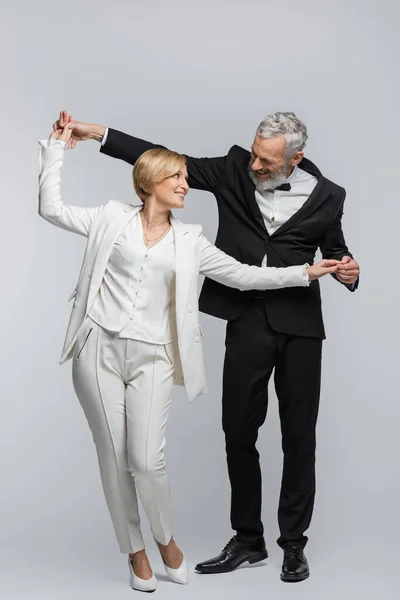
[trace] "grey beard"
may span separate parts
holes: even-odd
[[[284,183],[287,179],[286,175],[287,165],[282,169],[280,173],[275,174],[265,181],[259,181],[256,176],[250,165],[249,164],[248,171],[249,175],[251,179],[256,186],[257,191],[262,192],[272,190],[278,187]]]

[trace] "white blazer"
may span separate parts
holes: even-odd
[[[198,274],[202,274],[225,285],[243,290],[268,289],[308,285],[305,265],[280,268],[250,266],[240,263],[217,248],[203,236],[201,226],[197,224],[186,224],[173,217],[171,221],[175,242],[176,264],[176,330],[173,340],[175,363],[175,384],[184,386],[190,401],[207,392],[198,313]],[[133,205],[114,200],[95,208],[71,206],[63,203],[60,193],[60,172],[63,162],[66,143],[52,139],[40,142],[39,214],[50,223],[88,238],[82,265],[77,284],[71,297],[74,301],[60,361],[64,363],[71,358],[80,329],[100,288],[113,245],[122,229],[141,210],[142,204]]]

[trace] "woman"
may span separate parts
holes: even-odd
[[[170,496],[164,461],[165,430],[174,382],[184,386],[190,401],[206,392],[200,329],[198,321],[197,286],[199,272],[225,285],[245,290],[309,285],[309,281],[335,271],[337,261],[323,261],[312,266],[304,265],[285,268],[266,268],[244,265],[220,251],[203,236],[200,226],[183,224],[172,216],[170,209],[183,207],[188,187],[185,157],[165,149],[155,149],[144,153],[134,166],[133,177],[135,190],[141,202],[136,206],[115,201],[93,208],[76,207],[63,204],[60,194],[60,172],[65,151],[72,138],[67,124],[64,129],[55,130],[48,141],[42,141],[39,204],[39,214],[53,224],[89,238],[78,282],[73,294],[74,302],[60,363],[73,357],[73,384],[92,432],[98,456],[104,491],[121,552],[128,553],[132,588],[143,591],[154,591],[157,584],[146,555],[140,529],[136,491],[141,500],[169,577],[178,583],[186,583],[188,576],[187,564],[172,535]]]

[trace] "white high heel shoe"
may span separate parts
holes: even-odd
[[[130,574],[130,584],[132,588],[138,591],[147,592],[153,592],[156,590],[158,581],[154,575],[149,579],[147,580],[139,578],[134,572],[129,555],[128,558],[128,563]]]
[[[174,569],[167,566],[163,560],[163,562],[166,573],[170,579],[176,583],[183,585],[187,584],[189,576],[188,570],[188,566],[185,558],[182,554],[182,562],[179,568]]]

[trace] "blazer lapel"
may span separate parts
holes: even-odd
[[[183,324],[186,309],[187,299],[190,287],[190,283],[192,276],[193,266],[190,262],[190,255],[187,250],[190,237],[190,231],[186,224],[172,216],[171,223],[174,235],[176,263],[176,314],[177,332],[179,337]]]
[[[99,288],[107,266],[112,247],[119,234],[125,225],[141,210],[142,206],[132,206],[132,208],[125,208],[120,212],[111,220],[100,242],[95,258],[91,280],[91,284],[88,297],[87,310],[89,310],[96,294]]]

